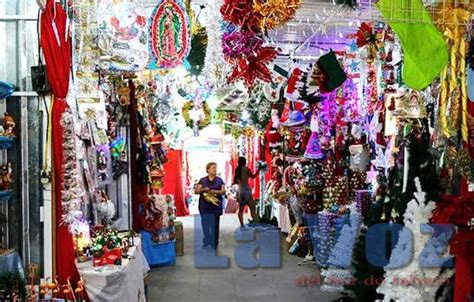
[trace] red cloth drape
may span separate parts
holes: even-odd
[[[130,78],[129,83],[130,95],[130,104],[129,108],[130,120],[130,144],[131,171],[132,207],[132,227],[136,232],[140,231],[142,227],[141,222],[140,216],[139,207],[147,198],[148,190],[148,186],[139,184],[137,180],[137,169],[138,169],[136,160],[138,152],[139,135],[139,131],[137,111],[137,105],[135,93],[135,86],[132,80]]]
[[[183,154],[182,150],[170,150],[167,152],[168,162],[164,164],[165,175],[163,180],[164,184],[164,188],[162,190],[162,194],[170,194],[174,196],[176,211],[176,216],[185,216],[189,215],[189,210],[186,203],[185,198],[185,187],[183,184]]]
[[[63,174],[62,170],[63,154],[63,134],[60,122],[62,114],[66,109],[67,105],[65,100],[68,93],[70,75],[71,57],[71,38],[69,33],[66,34],[66,26],[67,20],[66,13],[60,4],[52,0],[48,0],[46,4],[45,9],[42,13],[40,22],[41,28],[41,34],[40,41],[46,63],[46,69],[49,83],[55,97],[53,103],[51,120],[52,130],[52,147],[55,191],[55,198],[54,202],[55,212],[55,245],[56,275],[60,283],[64,284],[68,278],[71,278],[71,282],[76,283],[79,279],[79,275],[75,263],[75,258],[72,237],[66,225],[60,225],[62,217],[62,211],[61,194]],[[57,32],[57,36],[53,27],[54,22]]]

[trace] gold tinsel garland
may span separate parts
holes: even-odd
[[[261,16],[260,27],[263,32],[268,30],[272,30],[282,25],[291,20],[295,17],[296,12],[301,6],[301,0],[269,0],[265,1],[259,0],[253,0],[253,10],[256,14]]]
[[[450,48],[450,61],[443,71],[441,77],[441,89],[440,110],[439,112],[441,129],[445,137],[449,138],[458,134],[458,130],[461,129],[462,140],[467,142],[468,138],[467,111],[466,63],[465,59],[467,51],[467,45],[464,36],[466,27],[460,24],[467,24],[471,13],[467,9],[460,7],[452,7],[443,5],[438,8],[434,16],[440,24],[440,29],[444,34],[447,44]]]

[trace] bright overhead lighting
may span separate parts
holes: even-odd
[[[339,32],[339,38],[341,38],[342,40],[343,36],[342,32]]]

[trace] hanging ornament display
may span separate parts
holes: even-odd
[[[265,97],[261,85],[256,87],[245,105],[245,111],[249,112],[252,123],[258,130],[265,130],[266,127],[271,117],[272,109],[271,104]]]
[[[200,26],[193,35],[191,41],[191,49],[187,58],[187,60],[191,67],[189,69],[190,74],[196,76],[200,75],[204,66],[204,63],[207,45],[207,36],[206,29]]]
[[[206,3],[206,7],[203,13],[203,22],[205,23],[208,39],[204,65],[202,73],[210,84],[216,87],[221,87],[225,85],[226,81],[225,75],[230,66],[229,65],[224,58],[223,51],[221,46],[223,29],[222,23],[222,16],[220,12],[220,8],[222,4],[223,0],[208,0]]]
[[[207,126],[211,123],[212,117],[211,110],[206,101],[210,94],[210,86],[204,86],[202,87],[198,87],[194,93],[188,94],[184,91],[183,92],[184,97],[189,100],[183,105],[182,110],[182,114],[187,126],[192,128],[195,136],[198,136],[200,130]]]
[[[241,79],[245,82],[244,83],[249,89],[253,87],[257,79],[267,82],[271,82],[271,73],[266,64],[272,61],[277,55],[278,51],[273,48],[269,47],[262,47],[254,54],[248,57],[244,57],[237,59],[233,71],[228,78],[228,82],[231,83]]]
[[[224,20],[239,27],[244,31],[256,33],[260,32],[261,27],[262,15],[261,15],[253,9],[253,0],[225,0],[220,10],[222,14]]]
[[[74,118],[72,112],[67,111],[62,115],[60,123],[63,130],[64,143],[63,144],[63,167],[62,200],[62,222],[68,225],[72,225],[74,223],[83,219],[82,197],[84,193],[78,181],[79,171],[76,144],[76,135],[74,129]]]
[[[447,6],[439,9],[435,15],[439,21],[443,20],[441,29],[444,34],[445,41],[441,41],[444,47],[449,44],[449,53],[445,55],[449,58],[448,64],[441,65],[444,68],[441,74],[441,96],[439,104],[440,125],[443,133],[446,138],[457,137],[460,128],[461,137],[464,142],[468,141],[467,101],[466,68],[466,62],[467,48],[465,36],[466,32],[466,26],[462,25],[467,23],[472,13],[461,7],[455,7]]]
[[[263,37],[262,32],[266,32],[266,29],[262,29],[262,22],[269,21],[273,18],[277,19],[281,17],[278,12],[279,8],[274,11],[275,15],[270,14],[263,17],[262,13],[266,14],[267,10],[273,7],[286,4],[279,4],[279,1],[272,1],[261,3],[259,1],[245,0],[231,1],[233,0],[226,0],[220,10],[224,20],[230,23],[238,28],[232,28],[223,38],[223,50],[226,57],[233,65],[233,70],[228,79],[229,83],[242,79],[246,87],[250,90],[254,87],[255,81],[259,79],[265,82],[271,82],[271,73],[266,65],[274,59],[277,55],[278,51],[272,47],[263,47]],[[296,5],[292,2],[290,5],[290,10]],[[274,21],[274,25],[280,21]]]
[[[262,47],[263,43],[263,38],[260,36],[253,33],[237,30],[232,31],[224,33],[222,37],[222,49],[225,56],[232,60],[239,59],[243,57],[248,57],[255,53]]]
[[[189,19],[184,6],[180,0],[163,0],[155,8],[151,17],[150,24],[150,48],[152,61],[150,69],[163,68],[167,69],[176,67],[183,63],[189,53],[191,46],[191,37]]]
[[[201,12],[200,10],[197,16],[196,16],[190,6],[190,0],[186,1],[187,12],[191,22],[191,32],[192,36],[191,41],[191,48],[188,57],[186,59],[190,66],[188,70],[191,75],[198,76],[200,75],[204,67],[204,63],[205,59],[208,40],[206,28],[202,26],[198,19]]]
[[[211,110],[206,102],[202,103],[200,107],[195,107],[196,104],[192,101],[187,101],[183,106],[182,111],[183,117],[188,127],[202,129],[210,124],[211,118]]]
[[[143,13],[143,9],[137,2],[123,2],[119,3],[103,3],[99,4],[99,26],[100,32],[98,36],[99,44],[94,44],[92,35],[88,37],[84,37],[84,43],[92,45],[85,45],[84,51],[89,51],[87,47],[99,47],[102,53],[107,55],[102,57],[99,64],[102,69],[111,70],[128,71],[141,69],[145,67],[148,61],[147,40],[148,42],[147,19]]]
[[[261,17],[260,23],[260,28],[262,32],[275,29],[280,26],[293,19],[295,15],[297,10],[301,7],[301,0],[269,0],[271,1],[253,0],[253,10],[257,15]]]

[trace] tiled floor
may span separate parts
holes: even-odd
[[[221,217],[221,226],[220,243],[218,255],[224,255],[230,258],[230,264],[228,268],[199,269],[194,266],[194,224],[192,216],[178,219],[183,221],[185,242],[184,247],[184,256],[177,257],[176,266],[155,268],[151,270],[148,280],[148,301],[204,301],[208,302],[219,301],[283,301],[299,302],[304,301],[330,301],[338,297],[338,294],[321,292],[317,286],[298,286],[295,281],[303,275],[310,277],[318,276],[315,265],[297,265],[300,258],[287,254],[286,245],[282,240],[281,248],[281,267],[275,268],[244,269],[239,267],[234,260],[234,249],[238,244],[234,238],[234,232],[238,225],[237,215],[227,214]]]

